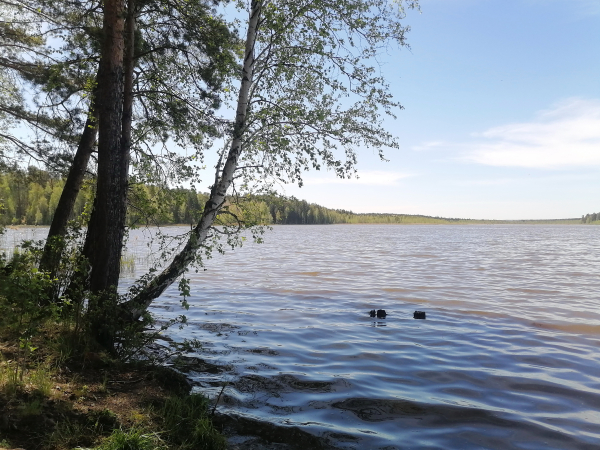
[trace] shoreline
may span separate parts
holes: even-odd
[[[442,226],[446,225],[457,226],[488,225],[551,225],[560,226],[571,225],[591,226],[600,225],[600,221],[589,223],[581,223],[581,219],[548,219],[536,220],[534,219],[514,220],[460,219],[456,221],[450,221],[441,223],[437,222],[433,223],[427,222],[364,222],[316,224],[302,224],[298,223],[290,224],[262,224],[261,226],[277,227],[298,226],[325,226],[346,225],[351,226],[364,225],[413,226]],[[6,229],[18,230],[21,229],[49,229],[50,225],[33,225],[21,224],[19,225],[7,225],[3,227]],[[190,227],[190,224],[162,224],[149,226],[149,228],[163,228]],[[145,226],[139,226],[129,229],[137,229],[146,228]]]
[[[54,350],[40,346],[34,360],[29,361],[22,381],[11,387],[6,376],[13,367],[12,363],[17,359],[18,347],[4,336],[0,342],[0,403],[5,405],[0,413],[0,450],[69,450],[75,448],[106,450],[122,450],[131,447],[111,447],[107,444],[115,433],[132,434],[143,432],[145,436],[155,435],[162,445],[150,447],[168,450],[193,448],[179,443],[185,431],[181,430],[175,438],[164,417],[164,405],[170,403],[185,404],[198,398],[192,380],[184,372],[162,364],[139,362],[124,363],[110,358],[104,353],[86,352],[80,361],[48,363]],[[210,450],[291,450],[311,448],[317,450],[336,450],[321,439],[295,426],[288,427],[232,414],[219,413],[215,400],[203,396],[204,412],[201,419],[212,425],[204,425],[216,431],[210,432],[204,446],[195,448]]]

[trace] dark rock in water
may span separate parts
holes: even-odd
[[[371,310],[369,313],[370,317],[375,317],[376,315],[376,310]]]
[[[385,310],[380,309],[379,311],[378,309],[376,313],[377,317],[378,318],[386,318],[387,314]]]
[[[414,314],[414,319],[426,319],[426,313],[422,311],[415,311]]]

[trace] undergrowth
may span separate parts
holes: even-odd
[[[189,449],[218,450],[225,448],[225,439],[214,427],[208,415],[208,400],[203,396],[199,394],[193,394],[183,397],[171,397],[166,400],[159,413],[163,421],[164,428],[181,450],[185,450]]]
[[[181,386],[174,383],[179,374],[164,375],[165,368],[157,366],[162,360],[144,351],[164,327],[148,332],[153,323],[150,319],[129,329],[120,330],[115,352],[108,352],[89,337],[87,301],[74,302],[64,295],[56,297],[57,292],[65,292],[59,280],[38,269],[39,247],[26,244],[24,250],[14,254],[10,259],[0,255],[0,404],[4,405],[0,410],[0,447],[51,450],[93,449],[102,450],[148,450],[152,449],[179,450],[225,450],[225,439],[215,428],[210,420],[208,400],[200,395],[181,391]],[[174,344],[173,352],[190,352],[194,344]]]

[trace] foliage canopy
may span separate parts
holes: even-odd
[[[123,240],[129,218],[159,211],[147,189],[186,197],[197,210],[184,216],[196,222],[186,241],[159,274],[151,272],[140,279],[125,301],[119,300],[120,316],[137,320],[155,298],[187,271],[192,263],[202,264],[223,237],[232,248],[241,242],[239,233],[249,226],[260,240],[261,224],[275,210],[269,206],[257,215],[252,213],[278,183],[302,183],[302,174],[308,170],[332,169],[339,177],[353,176],[359,150],[374,149],[383,160],[385,149],[399,146],[382,124],[386,117],[394,118],[401,105],[392,97],[381,70],[380,56],[391,49],[406,45],[405,9],[418,7],[418,1],[386,0],[256,0],[236,4],[248,17],[244,39],[237,38],[233,26],[218,14],[214,4],[204,0],[116,0],[72,2],[16,0],[8,5],[14,20],[4,24],[3,44],[0,50],[1,85],[11,106],[0,108],[0,120],[12,121],[11,133],[0,137],[12,144],[12,163],[20,154],[36,159],[53,171],[71,170],[60,198],[70,194],[72,201],[53,218],[71,215],[87,169],[95,200],[88,199],[89,224],[82,253],[89,266],[59,295],[84,295],[76,301],[100,312],[114,303]],[[217,151],[213,185],[206,199],[187,194],[180,187],[197,183],[206,153]],[[42,187],[29,189],[36,209],[19,214],[37,222],[47,221],[54,203]],[[112,347],[115,337],[101,336],[106,317],[91,327],[103,343]],[[234,118],[218,117],[217,111],[222,104],[235,108]],[[79,151],[97,152],[97,157],[76,164]],[[63,248],[64,227],[60,227],[52,246]],[[25,124],[35,131],[31,137],[21,135],[21,127]],[[88,131],[97,129],[98,147],[93,146],[95,134]],[[77,182],[68,181],[78,172]],[[22,24],[14,19],[22,13]]]

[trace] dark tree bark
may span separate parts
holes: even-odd
[[[60,198],[49,230],[43,254],[40,263],[40,270],[49,271],[53,278],[62,253],[63,241],[66,234],[68,221],[72,214],[74,205],[81,188],[90,157],[93,151],[97,135],[97,121],[98,117],[94,102],[92,99],[84,129]]]
[[[89,290],[95,295],[89,306],[92,332],[100,343],[109,349],[113,348],[115,332],[120,326],[113,321],[115,295],[120,273],[120,264],[126,221],[128,181],[132,122],[134,53],[135,41],[135,0],[128,0],[126,12],[124,0],[104,0],[104,39],[98,87],[99,136],[98,141],[98,176],[96,194],[83,252],[90,264]]]
[[[124,67],[124,83],[123,106],[122,128],[121,145],[121,156],[122,160],[120,178],[121,182],[123,183],[122,188],[125,194],[122,198],[122,208],[126,212],[130,156],[133,113],[133,89],[134,79],[135,57],[136,4],[136,0],[129,0],[127,7],[127,17],[125,25],[125,42]],[[125,227],[125,216],[123,216],[123,221],[122,226]]]
[[[123,236],[123,228],[118,225],[124,221],[124,214],[122,198],[125,194],[121,180],[122,169],[121,138],[123,108],[123,66],[125,14],[124,0],[105,0],[103,7],[104,12],[103,27],[103,40],[97,88],[98,94],[96,101],[98,113],[98,172],[96,194],[83,251],[91,266],[89,286],[93,293],[107,292],[118,283]],[[90,312],[96,314],[95,309],[101,310],[103,305],[90,302]]]

